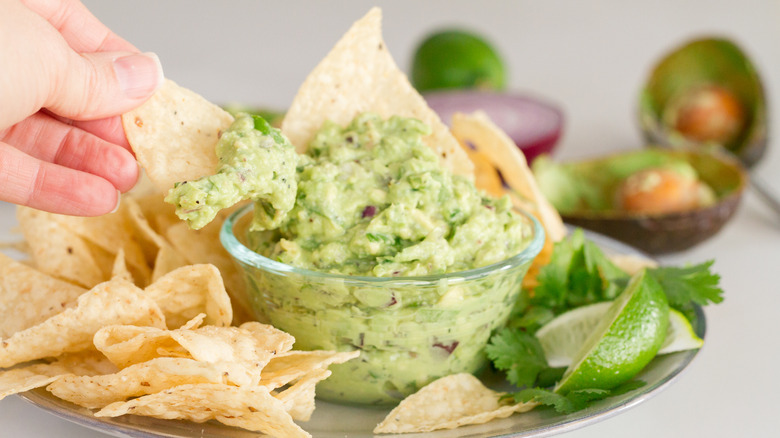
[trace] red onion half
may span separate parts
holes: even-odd
[[[506,132],[523,152],[529,163],[539,154],[552,152],[561,135],[563,126],[563,114],[558,108],[551,104],[530,97],[517,94],[476,91],[443,91],[427,93],[424,96],[428,104],[448,126],[451,122],[452,115],[456,112],[469,113],[479,110],[484,111],[492,121]]]

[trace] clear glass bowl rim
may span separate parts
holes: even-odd
[[[253,211],[253,204],[248,204],[233,212],[224,222],[220,231],[220,240],[223,246],[234,259],[244,264],[279,275],[297,274],[305,277],[326,280],[341,280],[348,283],[362,283],[383,284],[390,286],[396,284],[435,284],[445,280],[465,281],[476,280],[490,275],[497,272],[521,266],[532,261],[539,253],[543,247],[545,238],[544,229],[536,218],[532,215],[517,209],[515,211],[531,221],[533,232],[533,238],[527,247],[519,253],[505,260],[489,265],[473,269],[442,274],[422,276],[390,277],[356,276],[315,271],[292,266],[265,257],[251,250],[238,240],[234,233],[234,226],[240,218]]]

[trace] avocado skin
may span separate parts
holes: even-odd
[[[541,190],[553,204],[567,224],[595,231],[629,244],[647,253],[656,255],[677,252],[688,249],[716,235],[736,212],[748,180],[744,166],[733,156],[719,149],[708,150],[700,148],[684,147],[673,149],[655,147],[645,149],[628,151],[588,160],[564,163],[553,163],[546,155],[537,159],[532,166]],[[647,166],[657,165],[668,160],[685,160],[696,170],[700,178],[714,189],[718,198],[716,204],[691,210],[664,214],[646,214],[630,213],[616,209],[609,201],[618,179]],[[546,177],[552,172],[567,175],[566,184],[559,184],[560,179]],[[560,192],[574,188],[573,192]]]
[[[629,244],[649,254],[657,255],[677,252],[688,249],[708,239],[718,233],[737,210],[741,197],[731,195],[708,208],[664,215],[655,217],[590,217],[562,215],[564,222],[603,234]]]

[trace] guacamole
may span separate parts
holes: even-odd
[[[274,232],[253,237],[253,249],[270,258],[296,267],[332,273],[361,276],[396,277],[419,276],[467,270],[504,260],[516,254],[528,245],[529,231],[527,220],[514,212],[509,198],[493,199],[481,194],[469,179],[455,175],[441,168],[437,155],[421,141],[430,129],[417,119],[395,117],[385,120],[374,114],[361,114],[344,128],[327,122],[311,142],[306,155],[301,157],[297,170],[298,190],[294,206]]]
[[[177,183],[164,200],[176,206],[176,214],[193,229],[199,229],[211,222],[219,211],[247,199],[255,201],[255,218],[252,230],[272,229],[277,226],[294,205],[297,187],[295,177],[298,156],[290,142],[275,128],[271,127],[263,118],[240,113],[226,132],[222,133],[216,147],[216,152],[219,162],[217,173],[197,180]]]
[[[256,311],[267,316],[273,325],[295,336],[297,350],[361,350],[360,358],[330,367],[333,375],[317,385],[318,397],[345,402],[380,404],[395,403],[436,378],[459,372],[476,372],[486,363],[483,350],[493,330],[503,326],[518,296],[524,274],[541,247],[544,235],[530,217],[514,211],[508,198],[490,199],[477,190],[469,179],[451,174],[440,166],[437,155],[421,142],[430,129],[415,118],[392,117],[385,120],[374,114],[361,114],[345,127],[326,122],[310,144],[305,155],[299,155],[296,171],[297,190],[294,205],[273,230],[255,231],[247,220],[237,222],[231,232],[243,245],[264,256],[248,262],[245,251],[232,251],[232,244],[225,245],[243,266],[250,300]],[[506,261],[498,268],[478,272],[473,269]]]

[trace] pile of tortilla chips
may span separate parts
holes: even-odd
[[[31,260],[22,263],[0,255],[0,397],[44,386],[51,394],[94,411],[96,416],[108,417],[130,414],[201,422],[211,420],[279,437],[308,436],[293,420],[308,420],[314,408],[315,384],[329,375],[328,366],[355,358],[359,352],[292,351],[293,337],[270,326],[249,320],[239,272],[218,240],[219,229],[228,211],[200,231],[190,230],[161,199],[172,184],[213,173],[217,165],[215,142],[233,120],[226,111],[168,80],[147,103],[123,116],[123,125],[132,148],[154,187],[149,193],[125,195],[117,212],[97,218],[77,218],[18,208],[18,218]],[[396,115],[418,118],[430,125],[433,132],[425,140],[451,172],[473,177],[478,187],[495,196],[510,194],[518,206],[539,218],[547,232],[547,243],[531,272],[545,263],[554,243],[566,234],[559,215],[541,195],[524,158],[512,141],[483,114],[456,115],[449,131],[391,59],[381,35],[381,12],[375,8],[355,24],[304,82],[281,127],[300,153],[326,118],[344,124],[360,113],[370,111],[385,117]],[[508,404],[471,375],[454,375],[437,380],[400,404],[376,429],[376,433],[418,432],[482,423],[533,408],[532,404]]]
[[[223,279],[235,271],[212,230],[197,232],[181,227],[158,197],[125,197],[119,211],[102,217],[85,218],[57,215],[19,207],[17,217],[29,248],[30,262],[20,262],[0,254],[0,397],[41,387],[62,399],[93,410],[98,418],[128,414],[202,421],[212,420],[276,436],[310,436],[293,421],[309,419],[314,407],[314,385],[329,375],[328,365],[353,359],[359,352],[292,352],[293,337],[266,324],[251,321],[232,327],[234,310]]]

